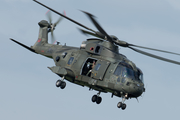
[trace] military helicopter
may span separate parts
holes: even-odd
[[[81,11],[87,15],[98,30],[99,31],[95,31],[72,19],[35,0],[32,0],[45,7],[51,11],[88,30],[78,29],[84,34],[89,34],[97,38],[91,38],[83,41],[79,48],[75,47],[70,47],[65,45],[53,44],[48,44],[48,34],[50,31],[53,40],[53,32],[60,19],[56,23],[52,24],[51,18],[49,16],[49,24],[47,21],[43,20],[38,23],[40,27],[38,39],[33,46],[29,47],[13,39],[9,39],[32,52],[54,59],[55,66],[51,67],[47,67],[53,72],[62,78],[56,82],[56,87],[63,89],[67,86],[65,80],[84,87],[85,86],[89,88],[89,90],[95,90],[99,92],[92,96],[92,102],[99,104],[101,103],[102,99],[100,96],[101,91],[102,92],[106,93],[110,92],[112,94],[111,97],[116,96],[122,98],[122,101],[118,102],[117,107],[125,111],[126,107],[125,100],[133,98],[138,98],[145,90],[144,82],[143,77],[143,73],[132,61],[128,60],[126,56],[119,53],[118,47],[124,47],[129,48],[134,51],[157,59],[176,64],[180,66],[180,62],[179,62],[151,54],[135,48],[136,47],[167,53],[171,54],[180,55],[180,54],[172,52],[161,50],[130,44],[124,41],[120,40],[115,36],[107,34],[106,32],[95,19],[93,15],[87,12]]]

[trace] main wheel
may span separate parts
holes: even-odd
[[[124,110],[126,109],[126,104],[122,104],[122,108],[121,106],[122,110]]]
[[[97,95],[93,95],[92,100],[92,102],[96,102],[98,96]]]
[[[60,85],[60,88],[63,89],[66,87],[66,82],[62,81]]]
[[[122,102],[119,102],[117,105],[118,108],[121,108],[122,106]]]
[[[57,80],[56,85],[56,87],[60,87],[62,82],[61,80]]]
[[[102,98],[98,96],[96,100],[96,103],[99,104],[101,103],[102,99]]]

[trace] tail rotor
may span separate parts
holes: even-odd
[[[60,23],[61,20],[62,22],[63,17],[60,17],[53,25],[52,20],[51,12],[49,9],[46,13],[47,18],[50,25],[49,28],[48,32],[51,32],[51,44],[55,44],[56,42],[53,31],[54,31],[56,26]],[[65,16],[65,11],[64,14]]]

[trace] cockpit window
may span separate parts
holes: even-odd
[[[123,62],[119,63],[119,64],[114,72],[114,75],[119,76],[121,76],[123,78],[129,78],[134,80],[138,80],[142,82],[143,82],[143,74],[139,68],[138,71],[139,72],[134,71],[131,65],[130,65],[126,63]]]
[[[120,62],[119,65],[121,65],[131,69],[133,69],[132,66],[124,62]]]
[[[120,65],[118,65],[114,73],[114,75],[119,76],[126,77],[134,79],[134,74],[133,70],[124,66]]]
[[[137,71],[135,75],[137,79],[144,83],[143,77],[143,73],[141,72],[139,68],[138,69],[138,73]]]
[[[144,84],[143,75],[143,74],[140,74],[139,79],[140,77],[140,79]]]
[[[114,73],[116,76],[120,76],[122,72],[123,67],[119,66],[118,65]]]
[[[134,79],[134,71],[132,69],[128,68],[127,68],[122,72],[124,72],[124,76],[122,77],[127,77],[133,79]],[[122,73],[122,75],[123,75],[123,74]]]

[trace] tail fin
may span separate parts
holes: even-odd
[[[29,47],[11,38],[9,39],[16,43],[25,48],[31,51],[31,52],[38,53],[39,53],[40,50],[41,52],[42,47],[39,46],[41,46],[48,43],[48,33],[49,23],[47,21],[43,20],[38,23],[40,27],[38,39],[34,45],[34,46]]]
[[[44,20],[43,20],[38,23],[40,27],[39,32],[38,40],[37,41],[34,45],[33,47],[42,45],[43,44],[48,43],[48,27],[50,26],[48,22]]]
[[[37,53],[47,57],[52,58],[52,53],[48,52],[48,51],[52,45],[49,45],[48,42],[48,32],[49,32],[51,27],[49,23],[47,21],[43,20],[38,23],[40,27],[39,30],[39,34],[38,39],[34,45],[34,46],[31,47],[37,52],[35,53]]]

